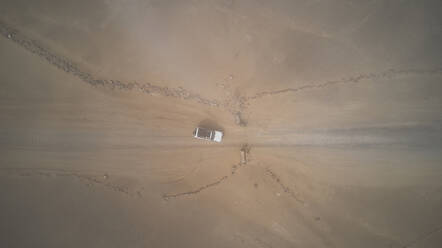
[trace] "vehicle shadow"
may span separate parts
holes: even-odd
[[[206,119],[199,122],[198,126],[204,128],[212,130],[222,131],[221,132],[225,133],[225,131],[223,127],[221,126],[216,122],[210,119]]]

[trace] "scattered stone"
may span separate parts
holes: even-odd
[[[8,34],[7,36],[10,40],[12,38],[12,34]]]
[[[243,127],[247,125],[247,123],[242,117],[241,112],[236,112],[234,115],[235,119],[235,123],[238,125]]]
[[[241,121],[239,112],[234,115],[235,119],[235,123],[238,125],[240,125]]]

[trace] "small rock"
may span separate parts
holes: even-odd
[[[12,34],[8,34],[7,36],[10,40],[12,38]]]
[[[240,162],[241,164],[245,164],[247,163],[247,159],[245,150],[241,150],[240,153],[241,157],[240,155]]]

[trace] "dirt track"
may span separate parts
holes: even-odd
[[[367,2],[257,1],[132,1],[125,3],[118,1],[2,1],[0,5],[0,187],[0,247],[382,247],[439,247],[442,243],[442,64],[440,3],[436,1]],[[216,144],[193,139],[190,134],[198,124],[225,130],[224,143]],[[242,144],[250,145],[247,164],[239,163]]]

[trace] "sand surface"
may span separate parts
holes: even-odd
[[[0,8],[0,247],[314,247],[340,247],[433,248],[442,247],[442,18],[440,1],[288,1],[215,0],[205,1],[34,0],[1,0]],[[191,132],[199,125],[224,130],[225,136],[221,144],[194,139]],[[248,144],[247,163],[241,163],[240,149]]]

